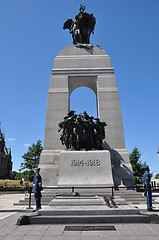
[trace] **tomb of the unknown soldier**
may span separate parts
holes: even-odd
[[[78,13],[73,21],[70,17],[63,25],[63,29],[69,31],[73,39],[73,45],[64,47],[55,58],[54,65],[51,74],[50,84],[48,93],[44,140],[44,145],[39,164],[43,186],[42,209],[38,210],[35,215],[29,216],[26,223],[37,224],[95,224],[118,223],[148,223],[152,221],[149,215],[141,214],[140,210],[132,205],[132,201],[143,201],[143,198],[135,191],[132,168],[127,150],[125,144],[119,94],[114,73],[110,58],[102,46],[95,45],[91,45],[90,40],[90,36],[94,31],[96,20],[93,14],[85,13],[85,7],[81,5]],[[94,91],[97,101],[97,117],[91,116],[83,109],[83,112],[77,113],[74,109],[70,109],[70,96],[73,91],[80,87],[87,87]]]

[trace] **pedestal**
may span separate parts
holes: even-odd
[[[63,151],[62,153],[61,151],[59,170],[58,187],[75,187],[75,192],[77,188],[79,193],[85,189],[87,193],[96,192],[97,188],[99,188],[98,191],[100,193],[101,189],[106,192],[110,187],[114,186],[112,174],[112,169],[111,165],[110,152],[108,151]]]

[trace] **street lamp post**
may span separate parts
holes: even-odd
[[[159,146],[158,149],[158,153],[157,151],[158,157],[158,161],[159,159]]]

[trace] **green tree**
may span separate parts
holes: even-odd
[[[21,180],[19,179],[23,178],[23,173],[20,173],[20,172],[16,174],[15,179],[16,180]]]
[[[135,147],[132,152],[132,153],[129,154],[130,161],[133,169],[134,180],[135,184],[141,184],[142,182],[142,178],[145,170],[146,164],[146,162],[142,163],[141,159],[140,161],[141,154],[137,147]]]
[[[19,170],[20,172],[17,177],[21,177],[29,179],[31,182],[33,178],[33,169],[37,167],[38,167],[39,163],[40,155],[43,149],[42,145],[40,140],[38,140],[36,144],[32,144],[32,146],[28,148],[28,152],[23,155],[24,162],[22,162]]]
[[[19,172],[13,171],[11,173],[11,179],[14,180],[15,180],[18,173]]]
[[[27,171],[20,172],[16,174],[15,179],[15,180],[19,180],[23,178],[26,179],[30,180],[31,182],[33,178],[34,173],[33,175],[33,172],[29,171],[25,170]]]
[[[155,176],[155,179],[159,179],[159,174],[158,172]]]

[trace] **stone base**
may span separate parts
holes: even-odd
[[[132,166],[131,166],[128,153],[126,149],[111,149],[110,151],[111,153],[111,157],[112,167],[114,186],[117,188],[121,186],[121,184],[123,188],[125,185],[125,188],[131,190],[135,189],[134,186],[134,182]]]
[[[117,188],[122,184],[128,189],[133,189],[134,183],[133,178],[132,169],[131,165],[129,161],[129,157],[127,152],[126,149],[110,149],[111,159],[111,167],[109,166],[112,171],[113,181],[113,185]],[[60,158],[62,150],[43,150],[40,159],[40,163],[41,173],[43,180],[43,186],[46,187],[57,187],[59,174],[59,168]],[[72,151],[67,151],[68,153],[72,153],[74,152]],[[83,192],[87,193],[87,190]],[[61,195],[64,192],[60,192]],[[95,151],[96,152],[102,152],[100,151]],[[73,151],[76,153],[77,153],[77,151]],[[85,151],[84,151],[85,153],[89,153]],[[89,152],[93,152],[93,151],[89,151]],[[72,171],[70,174],[72,175]],[[106,152],[106,150],[103,151]],[[81,150],[80,153],[82,152]],[[72,183],[71,186],[72,188]]]
[[[59,171],[58,186],[59,187],[74,187],[78,188],[79,187],[83,187],[87,188],[88,186],[87,192],[89,192],[89,186],[90,188],[97,187],[110,187],[114,186],[112,174],[112,169],[111,165],[110,152],[108,151],[63,151],[62,153],[61,151]]]
[[[58,196],[54,198],[49,204],[49,206],[95,206],[106,205],[106,204],[103,197],[101,196],[89,196],[91,197],[85,196],[80,197],[66,196]]]
[[[42,177],[43,183],[43,187],[49,187],[47,186],[53,187],[57,187],[58,178],[59,166],[59,162],[61,150],[43,150],[40,157],[40,164],[39,166],[41,170],[40,169],[40,173]]]

